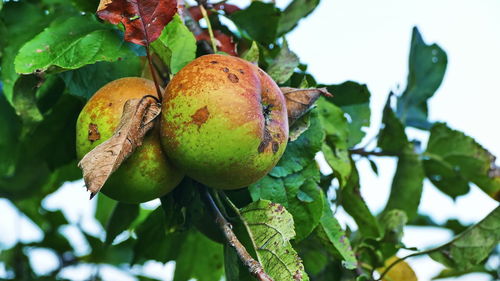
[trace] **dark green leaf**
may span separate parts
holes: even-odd
[[[15,60],[15,66],[16,72],[26,74],[32,73],[36,71],[45,71],[52,67],[56,67],[64,69],[76,69],[88,64],[92,64],[99,61],[115,61],[121,58],[133,55],[128,45],[121,40],[117,32],[109,26],[98,22],[93,15],[90,15],[72,17],[68,19],[59,19],[54,21],[51,25],[21,48]]]
[[[124,231],[128,229],[132,223],[137,217],[139,213],[139,205],[135,204],[130,204],[119,202],[115,206],[106,226],[106,235],[105,244],[112,244],[117,235]]]
[[[424,166],[426,175],[440,190],[453,197],[467,193],[469,189],[468,182],[473,182],[493,198],[500,199],[500,177],[496,171],[500,169],[495,164],[495,157],[472,138],[458,131],[451,129],[442,123],[437,123],[432,127],[426,153],[424,154],[429,157],[424,161]]]
[[[352,216],[358,226],[360,233],[365,237],[370,237],[375,238],[380,237],[380,233],[381,234],[379,225],[376,219],[372,214],[365,202],[360,193],[359,177],[358,172],[353,164],[353,170],[348,181],[346,185],[342,190],[342,205],[346,211],[348,213]]]
[[[460,270],[468,270],[483,261],[500,241],[500,207],[497,207],[484,219],[461,234],[452,241],[444,246],[440,247],[439,251],[430,254],[431,258],[449,267]]]
[[[412,146],[408,146],[399,157],[397,168],[392,183],[390,196],[384,211],[387,212],[393,209],[398,209],[404,211],[407,217],[410,221],[416,216],[423,189],[424,171],[422,162],[419,155],[414,152]]]
[[[407,87],[403,93],[398,99],[397,106],[397,114],[404,124],[423,129],[429,129],[432,125],[427,120],[428,109],[427,100],[432,97],[441,84],[446,70],[447,62],[447,58],[446,54],[437,44],[427,45],[424,41],[418,29],[414,26],[412,37],[409,59],[409,73],[407,83]]]
[[[322,151],[327,162],[333,170],[335,175],[339,180],[341,186],[345,185],[352,169],[351,162],[348,150],[348,146],[347,142],[349,133],[349,126],[342,110],[334,104],[324,98],[320,98],[318,102],[317,102],[320,119],[321,119],[326,136],[326,140],[322,147]]]
[[[175,15],[170,23],[165,28],[159,38],[155,41],[151,45],[155,51],[160,55],[162,59],[170,68],[172,74],[176,74],[181,69],[188,63],[194,59],[196,55],[196,40],[193,34],[184,24],[179,15]],[[166,47],[169,50],[165,50]]]
[[[39,80],[35,75],[23,75],[15,82],[14,89],[12,99],[12,103],[16,111],[16,114],[22,119],[24,127],[31,129],[36,124],[42,121],[43,117],[40,111],[37,106],[36,98],[36,94]]]
[[[256,41],[262,44],[267,45],[275,41],[277,34],[278,25],[281,15],[280,10],[271,3],[265,3],[258,1],[253,1],[249,7],[243,10],[231,14],[230,17],[238,27],[248,33],[249,36]]]
[[[300,20],[308,15],[316,8],[320,1],[318,0],[295,0],[289,4],[283,12],[281,18],[279,22],[278,33],[281,35],[288,32],[294,28]]]
[[[111,217],[112,214],[115,207],[118,203],[114,200],[108,197],[101,193],[100,192],[97,196],[97,202],[96,206],[95,217],[100,223],[103,227],[104,228],[106,228],[107,224],[107,223]]]
[[[330,253],[341,259],[343,264],[345,268],[350,269],[356,268],[357,262],[355,255],[351,247],[350,242],[345,233],[338,222],[333,215],[333,214],[328,203],[325,200],[324,204],[323,213],[320,222],[320,224],[316,230],[316,233],[320,239],[320,240]]]
[[[365,135],[363,128],[370,126],[370,109],[369,105],[370,99],[370,93],[366,85],[350,81],[348,81],[341,84],[326,86],[329,92],[333,94],[333,97],[327,99],[341,108],[347,115],[349,124],[348,147],[353,147],[361,141]]]
[[[140,76],[142,65],[139,57],[128,57],[114,63],[106,62],[98,62],[94,64],[87,65],[77,69],[60,73],[60,74],[66,85],[70,94],[88,99],[103,86],[111,81],[125,77],[135,77]]]
[[[16,115],[14,110],[8,102],[3,94],[0,91],[0,155],[2,155],[0,162],[0,178],[12,176],[15,171],[15,167],[17,160],[17,143],[19,135],[21,131],[21,123]]]
[[[310,164],[313,160],[316,152],[320,150],[324,139],[324,133],[316,110],[312,110],[310,114],[310,127],[296,140],[288,143],[284,154],[278,163],[269,174],[275,177],[285,177],[292,173],[301,171],[306,166]]]
[[[200,233],[192,230],[188,232],[184,242],[180,250],[179,255],[176,260],[176,265],[174,277],[173,281],[186,281],[192,278],[201,281],[206,281],[219,280],[223,273],[224,262],[223,257],[223,245],[216,243],[204,236]]]
[[[254,239],[254,243],[258,259],[267,274],[275,280],[309,280],[299,257],[289,241],[295,237],[293,217],[282,205],[265,200],[254,202],[240,210],[241,215],[248,225],[248,231]],[[301,279],[296,277],[301,276]]]
[[[283,44],[277,56],[274,60],[272,64],[268,67],[267,72],[276,83],[281,84],[287,81],[291,77],[294,72],[295,68],[299,65],[299,59],[297,55],[291,51],[288,47],[287,41],[284,40]]]
[[[391,102],[392,94],[391,92],[384,108],[382,122],[384,127],[380,130],[378,138],[378,145],[383,151],[388,152],[398,153],[402,151],[408,144],[408,139],[406,135],[404,126],[394,112],[391,107]]]

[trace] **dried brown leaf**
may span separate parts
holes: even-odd
[[[280,87],[281,90],[285,97],[289,122],[290,126],[297,120],[307,112],[318,98],[322,95],[328,96],[332,96],[327,90],[326,88],[319,88],[299,89],[287,87]]]
[[[91,193],[90,199],[92,199],[105,183],[111,174],[134,152],[137,147],[141,146],[145,135],[154,125],[155,118],[160,114],[161,108],[156,99],[151,96],[145,96],[140,99],[130,99],[125,103],[123,113],[119,124],[112,137],[96,147],[91,151],[85,155],[78,165],[83,171],[83,177],[87,188]]]

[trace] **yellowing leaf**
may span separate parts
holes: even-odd
[[[400,261],[389,270],[384,276],[383,281],[418,281],[417,277],[415,273],[408,263],[404,261]],[[385,261],[385,267],[378,269],[378,272],[383,273],[386,268],[395,262],[399,259],[396,255],[392,257]]]

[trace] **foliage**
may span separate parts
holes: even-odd
[[[162,262],[176,261],[174,280],[218,280],[225,275],[228,280],[253,280],[233,249],[226,243],[197,187],[187,178],[171,193],[161,198],[161,206],[151,210],[141,205],[118,203],[100,194],[97,198],[95,217],[105,230],[102,236],[96,237],[69,223],[61,211],[48,211],[41,202],[65,182],[80,179],[75,152],[75,121],[84,103],[106,82],[125,76],[152,76],[145,55],[151,49],[156,72],[164,84],[187,63],[211,50],[191,33],[198,25],[197,20],[172,14],[175,1],[166,1],[164,25],[155,25],[151,37],[136,20],[154,23],[154,19],[144,15],[119,18],[127,27],[101,22],[94,13],[99,1],[20,0],[0,2],[0,196],[10,201],[44,233],[42,241],[26,243],[20,241],[10,249],[0,248],[0,264],[7,274],[1,278],[20,280],[48,280],[60,278],[62,269],[82,264],[114,266],[141,280],[147,280],[141,266],[151,260]],[[376,138],[377,150],[369,151],[359,145],[365,137],[365,128],[370,126],[370,92],[365,84],[349,81],[335,85],[324,85],[334,96],[320,98],[311,110],[291,127],[293,135],[281,160],[264,178],[245,189],[216,193],[217,205],[233,225],[235,232],[250,253],[275,280],[373,280],[374,271],[381,273],[397,260],[395,255],[399,249],[413,246],[402,244],[403,230],[407,224],[440,227],[453,230],[457,237],[444,245],[413,255],[426,254],[448,267],[438,278],[476,272],[496,273],[485,263],[500,240],[498,208],[477,224],[467,227],[452,221],[439,225],[427,219],[418,210],[425,178],[451,198],[467,194],[472,183],[495,199],[500,199],[500,168],[495,165],[495,157],[472,138],[463,133],[428,119],[428,101],[440,86],[446,71],[447,57],[441,46],[427,44],[418,30],[414,28],[411,43],[407,88],[401,93],[389,93],[387,103],[383,109],[383,126]],[[234,10],[218,8],[210,12],[209,18],[215,31],[223,33],[236,43],[241,57],[259,65],[281,86],[300,88],[316,87],[317,83],[284,37],[318,6],[319,0],[294,0],[282,11],[272,3],[255,1],[248,7]],[[390,155],[398,161],[387,205],[380,214],[373,214],[361,196],[360,175],[356,167],[356,159]],[[50,249],[60,260],[58,267],[43,276],[33,268],[27,253],[34,248]],[[416,280],[413,270],[401,261],[382,280]],[[343,207],[358,225],[357,230],[344,229],[335,217],[335,207]],[[71,234],[60,230],[71,225],[88,244],[90,250],[83,254],[74,247]],[[430,136],[425,150],[418,147],[421,140],[410,139],[406,133],[408,126],[420,129]],[[334,173],[321,174],[316,157],[321,152]],[[222,24],[221,16],[235,23],[235,30]],[[118,12],[114,6],[104,17],[111,18]],[[141,45],[125,42],[124,37]],[[142,10],[135,6],[128,8],[134,11]]]

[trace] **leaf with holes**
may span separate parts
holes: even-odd
[[[257,255],[259,261],[268,275],[275,280],[309,280],[308,276],[305,272],[300,258],[289,241],[295,237],[293,217],[282,205],[266,200],[258,200],[239,210],[248,227],[248,231],[253,241]]]
[[[157,39],[166,25],[171,21],[177,10],[177,1],[173,0],[139,0],[135,1],[119,0],[101,0],[97,12],[98,16],[102,19],[108,21],[113,24],[117,24],[121,22],[125,28],[125,40],[140,45],[146,46]]]

